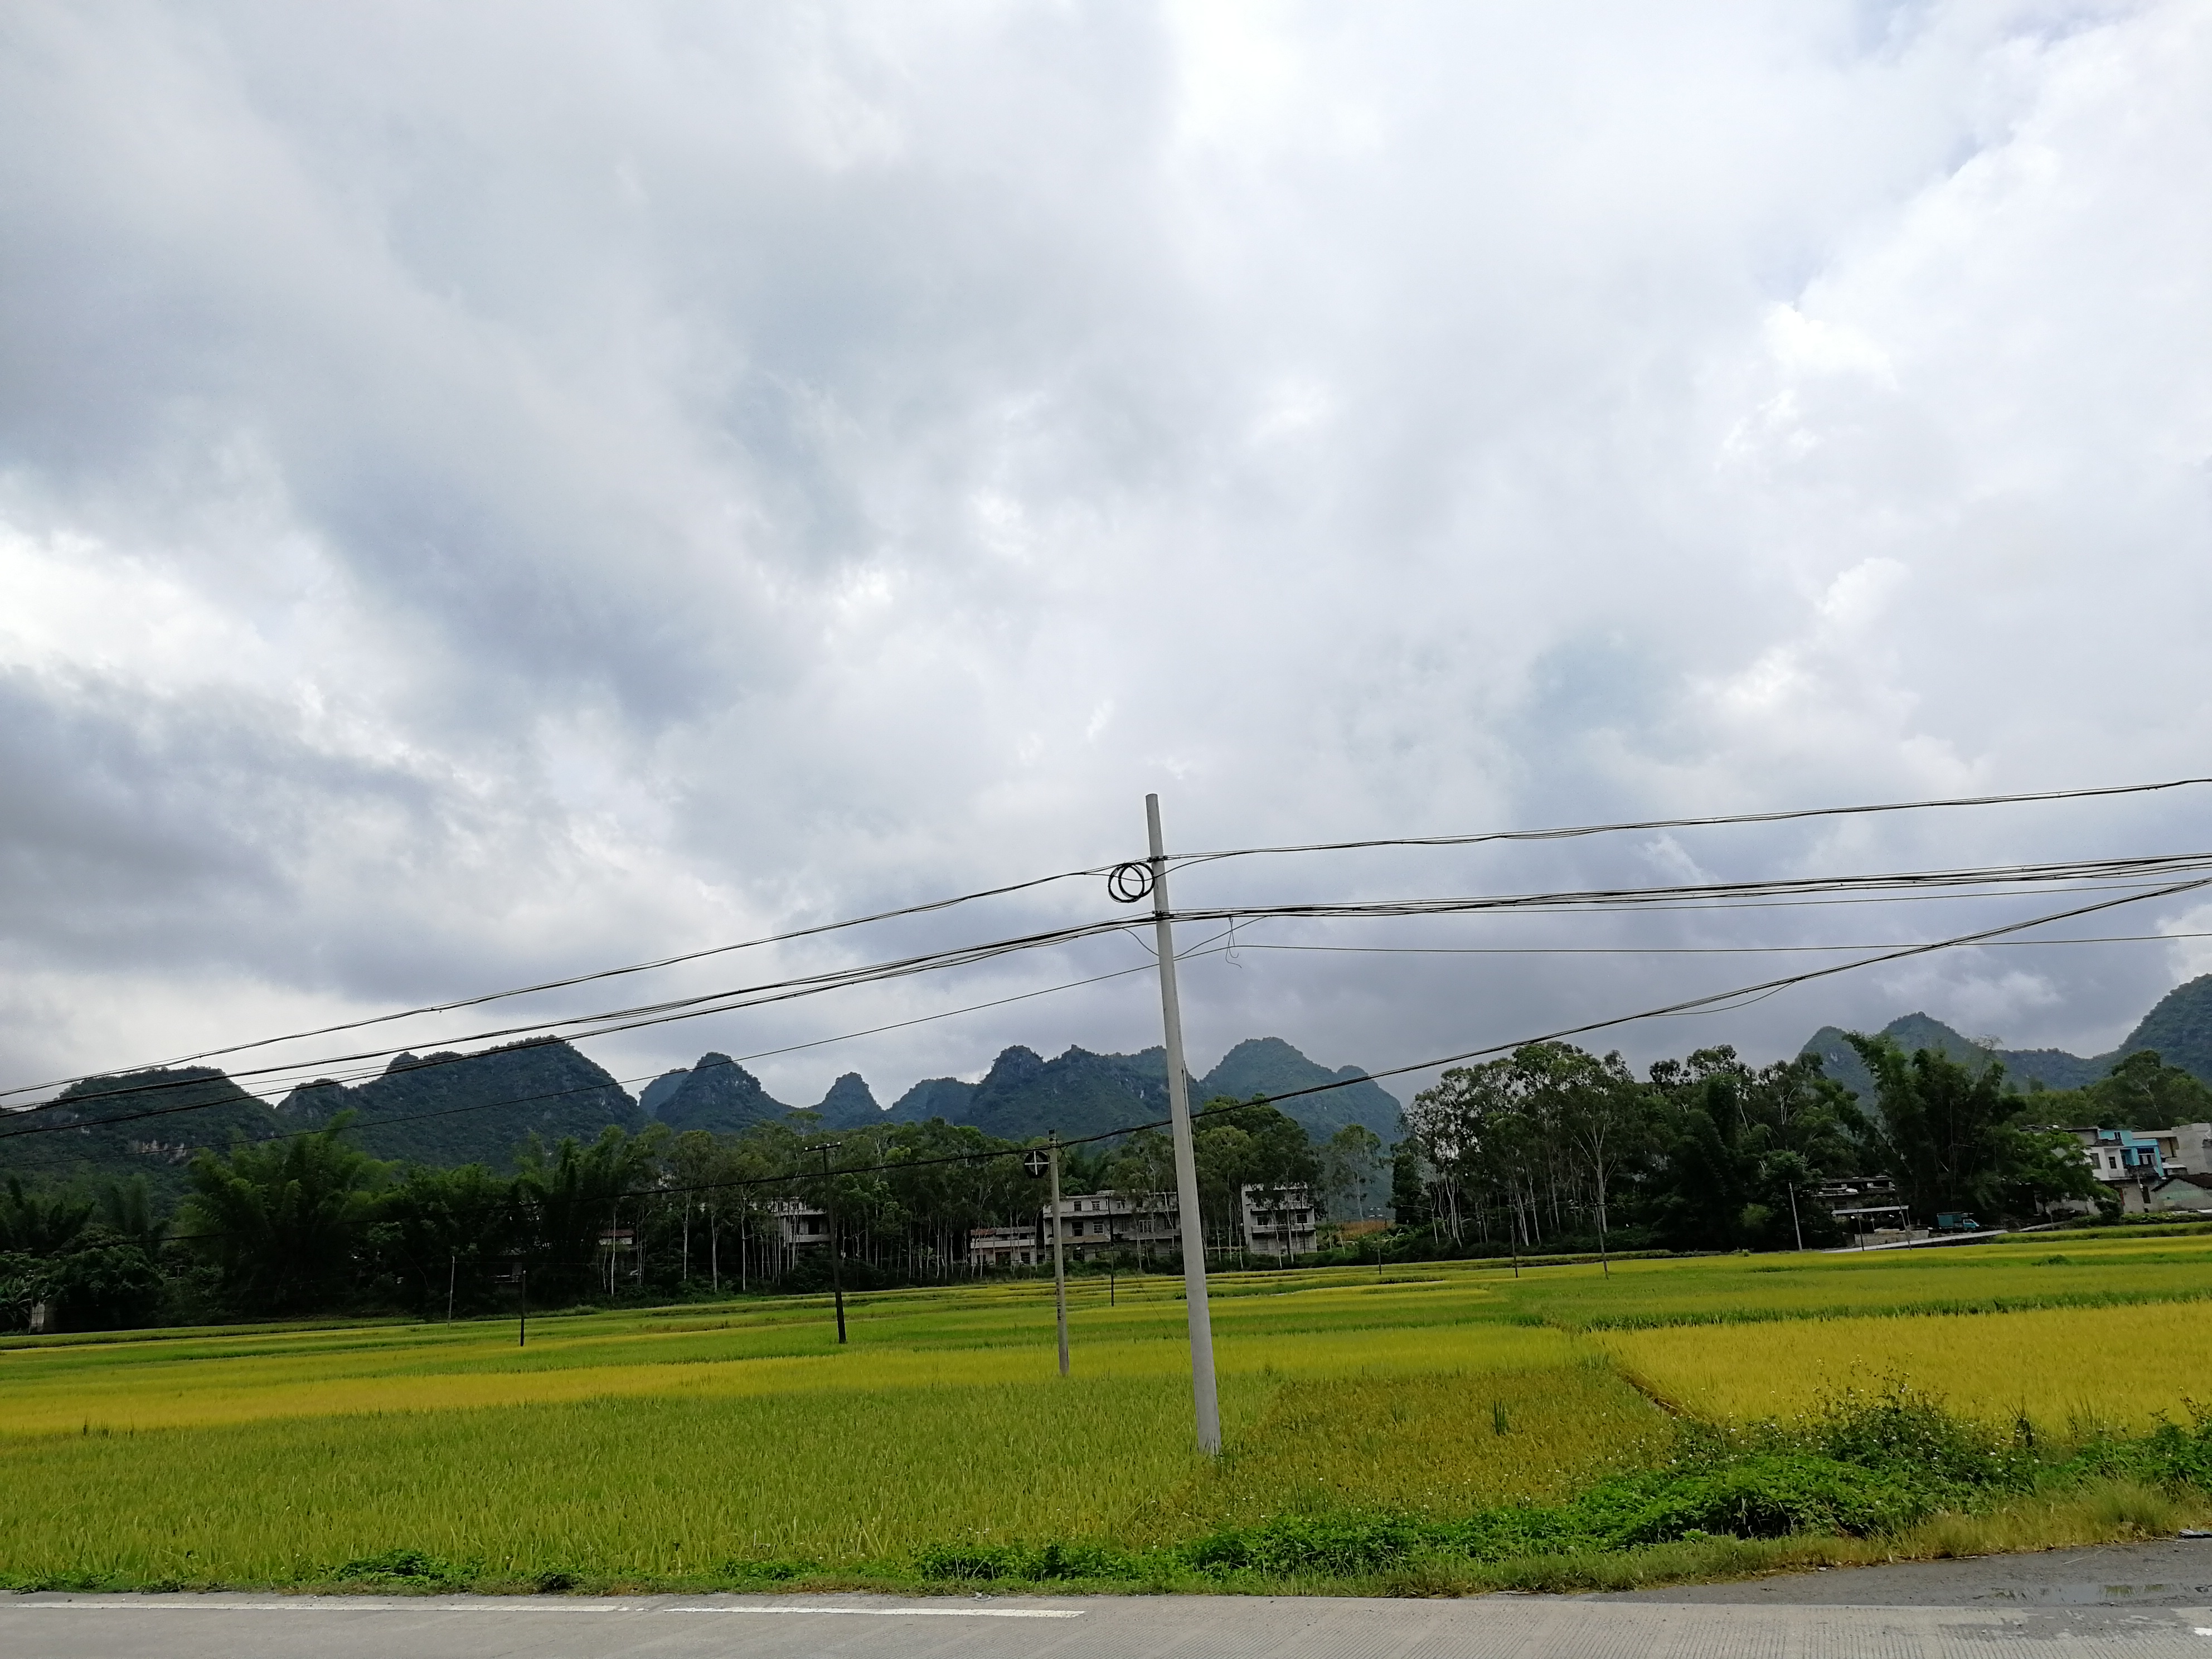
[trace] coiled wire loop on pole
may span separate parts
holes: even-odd
[[[1150,895],[1155,884],[1151,865],[1146,861],[1131,861],[1116,865],[1107,877],[1107,890],[1110,898],[1120,903],[1135,903]]]

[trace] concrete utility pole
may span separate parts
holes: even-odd
[[[842,1267],[836,1212],[834,1176],[830,1165],[832,1146],[823,1144],[817,1147],[822,1157],[825,1193],[825,1214],[836,1313],[838,1345],[847,1344],[846,1315],[842,1286]]]
[[[1053,1252],[1055,1291],[1059,1372],[1063,1378],[1069,1374],[1069,1350],[1066,1292],[1063,1259],[1061,1204],[1060,1176],[1060,1149],[1055,1131],[1048,1135],[1051,1214],[1053,1229]]]
[[[1220,1453],[1221,1436],[1208,1303],[1203,1231],[1185,1067],[1159,800],[1157,793],[1146,796],[1158,962],[1163,1010],[1170,1108],[1179,1205],[1179,1222],[1190,1340],[1197,1437],[1200,1448],[1210,1455]]]

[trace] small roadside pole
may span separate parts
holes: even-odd
[[[1060,1150],[1055,1131],[1049,1135],[1050,1156],[1050,1193],[1054,1225],[1053,1237],[1059,1372],[1064,1377],[1069,1374],[1069,1351],[1066,1297],[1062,1238],[1064,1227],[1060,1214]]]
[[[1788,1187],[1796,1249],[1801,1254],[1804,1248],[1794,1183],[1790,1183]]]
[[[1023,1159],[1024,1170],[1032,1178],[1049,1174],[1049,1210],[1054,1279],[1059,1372],[1063,1377],[1069,1374],[1069,1348],[1060,1202],[1059,1147],[1055,1133],[1051,1133],[1047,1151],[1030,1150]]]
[[[822,1156],[825,1189],[825,1208],[837,1331],[837,1342],[842,1346],[847,1343],[846,1317],[842,1287],[842,1268],[835,1197],[834,1176],[830,1170],[831,1146],[823,1144],[815,1148]]]
[[[520,1257],[511,1258],[514,1271],[507,1276],[518,1287],[518,1347],[526,1346],[527,1301],[527,1270]]]
[[[452,1324],[453,1316],[456,1256],[454,1252],[449,1251],[449,1279],[447,1323]]]

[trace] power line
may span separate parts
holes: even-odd
[[[2148,793],[2212,783],[2212,777],[2187,777],[2160,782],[2003,794],[1626,822],[1524,830],[1480,832],[1421,837],[1391,837],[1236,849],[1177,855],[1174,861],[1179,866],[1237,858],[1303,853],[1363,850],[1387,848],[1429,848],[1574,839],[1614,833],[1776,823],[1820,817],[1859,816],[1914,811],[2027,804]]]
[[[2129,895],[1948,939],[1895,949],[1848,963],[1832,964],[1765,981],[1634,1013],[1578,1024],[1509,1043],[1492,1045],[1437,1059],[1367,1073],[1369,1079],[1403,1075],[1515,1049],[1530,1043],[1559,1041],[1646,1019],[1701,1011],[1756,994],[1768,994],[1820,978],[1943,950],[1976,945],[2002,935],[2150,899],[2170,896],[2212,886],[2212,876],[2147,893]],[[1268,1097],[1272,1100],[1287,1099],[1343,1086],[1360,1079],[1346,1079]]]
[[[1381,955],[1502,956],[1592,955],[1621,956],[1746,955],[1887,951],[1897,947],[1892,943],[1722,946],[1496,946],[1467,947],[1334,945],[1239,941],[1239,950]],[[2051,939],[2008,939],[1990,941],[1987,948],[2046,948],[2053,946],[2137,942],[2156,942],[2212,938],[2212,932],[2182,932],[2167,933],[2088,937]]]
[[[1902,947],[1850,963],[1833,964],[1751,985],[1426,1060],[1235,1102],[1224,1102],[1192,1113],[1193,1119],[1256,1104],[1269,1104],[1325,1093],[1384,1078],[1410,1074],[1485,1056],[1510,1053],[1534,1043],[1556,1042],[1640,1021],[1712,1009],[1744,997],[1769,995],[1796,985],[1873,965],[1945,950],[1975,945],[1997,937],[2139,902],[2212,887],[2211,876],[2147,894],[2131,894],[1935,941]],[[1020,1145],[925,1158],[902,1159],[830,1171],[832,1175],[866,1174],[1015,1156],[1027,1149]],[[811,1171],[721,1182],[632,1189],[614,1196],[629,1198],[725,1189],[820,1177]],[[1161,1118],[1060,1140],[1062,1146],[1089,1145],[1168,1126],[1170,1119]]]
[[[1150,971],[1151,963],[1134,967],[813,1041],[732,1057],[732,1065],[874,1035]],[[435,1119],[605,1091],[605,1088],[653,1080],[660,1073],[491,1101],[475,1102],[422,1112],[375,1117],[374,1127]],[[0,1131],[0,1140],[21,1135],[93,1128],[208,1109],[234,1103],[221,1101],[178,1104],[87,1120],[70,1118]],[[262,1146],[320,1133],[325,1125],[262,1138],[248,1144]],[[1210,953],[1219,934],[1178,954],[1186,960]],[[130,1096],[134,1091],[117,1091],[114,1095],[78,1097],[81,1102]],[[179,1087],[210,1079],[201,1078],[179,1083]],[[483,1056],[459,1055],[450,1064]],[[264,1098],[244,1091],[246,1098]]]
[[[749,949],[814,937],[884,921],[921,915],[1074,878],[1106,874],[1115,866],[1100,866],[1040,877],[944,898],[612,968],[595,970],[231,1044],[149,1062],[136,1062],[108,1068],[107,1075],[169,1068],[282,1043],[320,1036],[671,967]],[[1235,858],[1304,852],[1356,850],[1388,847],[1437,847],[1578,838],[1617,832],[1755,823],[1911,811],[2019,804],[2154,793],[2211,782],[2212,778],[2191,777],[2155,783],[1829,807],[1425,837],[1402,837],[1224,850],[1176,856],[1177,866]],[[84,1080],[82,1075],[0,1089],[0,1100]]]
[[[1692,902],[1837,893],[1912,895],[1923,890],[2070,882],[2140,883],[2162,876],[2212,866],[2212,854],[2192,853],[1838,877],[1800,878],[1515,895],[1481,895],[1373,901],[1309,902],[1178,910],[1173,921],[1237,922],[1266,919],[1366,919],[1624,907],[1663,908]],[[539,1041],[574,1041],[896,979],[1123,931],[1127,923],[1108,919],[877,963],[613,1010],[492,1029],[437,1041],[456,1044],[523,1036]],[[233,1078],[298,1073],[309,1068],[375,1060],[395,1051],[381,1048],[240,1071]],[[191,1085],[204,1079],[180,1079],[145,1085],[143,1091]],[[56,1099],[20,1109],[28,1114],[75,1103]],[[470,1056],[455,1054],[450,1060],[428,1059],[423,1066],[456,1063]],[[2120,902],[2180,889],[2142,890]]]
[[[823,973],[722,989],[694,996],[419,1041],[425,1046],[493,1042],[507,1037],[538,1036],[547,1042],[565,1030],[572,1041],[625,1030],[738,1010],[850,987],[911,976],[944,967],[969,965],[1006,955],[1119,931],[1124,924],[1114,919]],[[382,1048],[277,1065],[246,1068],[229,1073],[234,1079],[295,1073],[379,1059],[400,1051]],[[15,1109],[26,1115],[74,1103],[54,1099]],[[185,1087],[203,1079],[182,1079],[144,1087]],[[469,1056],[455,1054],[451,1060],[426,1059],[423,1066],[454,1063]],[[118,1073],[89,1073],[71,1081],[86,1081]],[[21,1088],[0,1094],[26,1092]]]
[[[1684,884],[1653,888],[1618,888],[1519,895],[1476,895],[1429,898],[1241,905],[1178,908],[1175,921],[1250,921],[1273,918],[1354,919],[1611,906],[1645,907],[1711,898],[1725,899],[1832,893],[1885,893],[1979,886],[2034,886],[2051,882],[2150,882],[2186,871],[2212,868],[2212,853],[2193,853],[1847,876],[1829,876]]]
[[[1109,866],[1098,866],[1038,878],[945,898],[666,957],[647,962],[592,971],[527,985],[216,1048],[162,1060],[115,1068],[118,1071],[163,1069],[284,1042],[338,1033],[424,1015],[453,1012],[495,1001],[659,969],[748,949],[809,938],[880,921],[933,913],[983,899],[1001,896],[1064,880],[1104,874]],[[45,1088],[62,1087],[79,1079],[71,1078],[0,1090],[0,1099]]]
[[[1869,966],[1949,949],[1974,945],[2008,934],[2132,903],[2212,887],[2212,876],[2146,894],[2131,894],[1936,941],[1906,946],[1873,956],[1625,1015],[1615,1016],[1416,1062],[1236,1102],[1225,1101],[1191,1113],[1194,1119],[1260,1104],[1273,1105],[1386,1078],[1429,1070],[1650,1019],[1716,1008],[1742,998],[1767,996],[1800,984]],[[822,1178],[963,1164],[971,1164],[1021,1154],[1026,1146],[1008,1146],[925,1158],[885,1160],[874,1164],[821,1171],[788,1171],[766,1176],[630,1189],[606,1196],[611,1201],[796,1183]],[[1061,1146],[1090,1145],[1168,1126],[1171,1120],[1162,1118],[1061,1140]],[[185,1238],[228,1236],[219,1233],[176,1236]]]

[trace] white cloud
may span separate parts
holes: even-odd
[[[2196,771],[2212,714],[2197,665],[2212,611],[2212,377],[2206,360],[2212,16],[2195,3],[1546,9],[868,5],[719,15],[572,2],[519,11],[18,6],[0,38],[0,661],[9,671],[0,893],[11,967],[100,1019],[0,1011],[0,1060],[12,1075],[171,1048],[186,1007],[225,1036],[304,1006],[370,1007],[1128,854],[1146,789],[1165,787],[1174,840],[1211,845],[2012,787]],[[1370,1066],[1662,996],[1656,968],[1436,965],[1250,953],[1234,978],[1194,965],[1193,1040],[1218,1047],[1261,1030]],[[2104,1040],[2169,981],[2166,952],[2118,945],[2035,965],[1959,961],[1623,1041],[1784,1046],[1825,1018],[1887,1019],[1901,995],[2021,1040]],[[2189,817],[2148,808],[1671,842],[1663,858],[1723,874],[2175,843]],[[887,1090],[1010,1041],[1143,1043],[1154,1016],[1128,982],[767,1066],[793,1099],[855,1066]],[[1635,846],[1206,875],[1223,893],[1649,878]],[[625,1070],[873,1024],[967,992],[910,985],[867,999],[610,1046]],[[1724,927],[1733,939],[1819,937],[1833,916],[1765,913]],[[1850,921],[1903,933],[1921,911]]]

